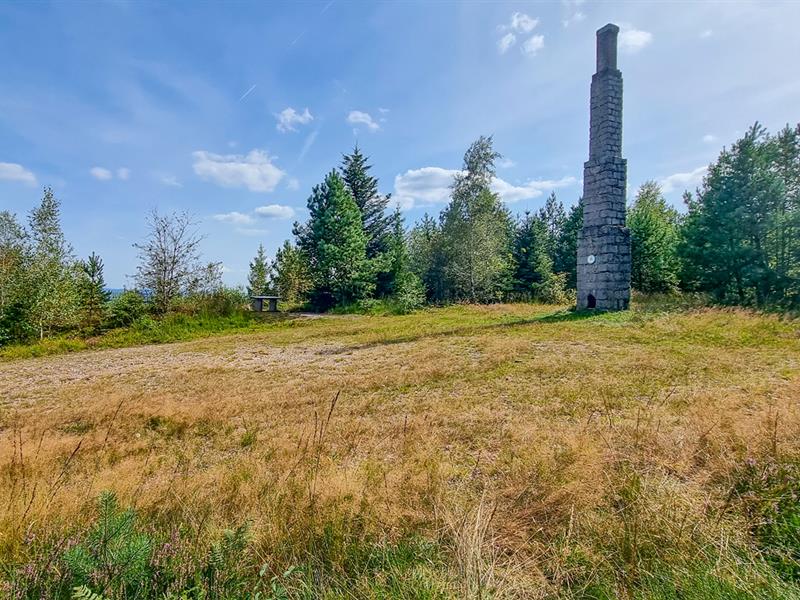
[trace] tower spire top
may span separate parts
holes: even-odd
[[[597,31],[596,35],[597,41],[597,73],[607,70],[617,70],[617,40],[619,29],[617,25],[609,23]]]

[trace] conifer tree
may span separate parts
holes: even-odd
[[[0,345],[14,341],[23,341],[31,335],[32,329],[29,312],[30,270],[31,263],[30,248],[27,233],[14,214],[7,211],[0,211]]]
[[[512,255],[514,260],[514,291],[524,297],[531,298],[534,293],[535,286],[550,280],[553,274],[552,266],[553,264],[548,252],[548,240],[549,234],[547,224],[541,216],[532,215],[528,211],[518,225],[515,232]]]
[[[676,288],[678,281],[679,263],[677,254],[678,234],[678,212],[668,205],[661,192],[660,186],[654,181],[648,181],[641,186],[634,202],[627,213],[627,225],[631,233],[632,271],[632,288],[645,292],[667,292]]]
[[[273,274],[273,284],[277,292],[285,303],[291,305],[305,302],[311,287],[310,277],[305,256],[298,248],[286,240],[282,246],[277,250],[271,266]]]
[[[711,293],[718,301],[762,306],[768,303],[786,301],[785,284],[780,283],[772,241],[779,229],[776,225],[786,193],[785,181],[776,167],[773,141],[762,126],[756,122],[730,149],[723,149],[716,162],[711,165],[696,198],[689,200],[680,253],[684,260],[683,278],[685,286]]]
[[[566,215],[563,204],[558,200],[554,191],[546,199],[545,204],[539,211],[539,218],[545,226],[546,238],[545,237],[546,249],[552,261],[555,261],[555,257],[557,242],[566,220]]]
[[[372,259],[386,251],[391,232],[392,220],[385,213],[391,195],[381,195],[378,190],[378,180],[369,174],[371,166],[368,162],[368,157],[364,156],[356,144],[352,153],[343,156],[340,172],[345,185],[360,211],[364,230],[367,240],[366,257]]]
[[[422,281],[428,298],[433,301],[440,301],[445,298],[444,275],[444,256],[442,248],[441,231],[435,219],[426,213],[421,221],[414,226],[409,235],[408,246],[410,267],[412,272]]]
[[[87,260],[80,263],[80,277],[78,285],[78,292],[80,303],[82,325],[87,329],[95,331],[99,328],[104,318],[106,304],[110,299],[111,294],[106,288],[104,277],[104,265],[102,260],[97,254],[92,253]]]
[[[577,239],[583,223],[582,199],[571,207],[564,221],[556,241],[553,263],[553,269],[555,273],[562,273],[566,275],[565,284],[568,289],[575,289],[577,277]]]
[[[253,260],[249,265],[248,285],[247,289],[249,296],[267,295],[270,283],[270,266],[262,243],[260,244],[257,253]]]
[[[366,236],[363,230],[360,211],[354,200],[346,188],[343,180],[336,171],[331,171],[326,177],[324,182],[314,187],[307,203],[310,216],[305,226],[296,224],[295,229],[299,247],[307,257],[312,284],[311,299],[316,308],[325,309],[368,297],[374,289],[374,274],[366,255]]]

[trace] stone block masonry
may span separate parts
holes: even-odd
[[[624,310],[628,308],[630,299],[631,258],[630,233],[625,226],[627,163],[622,157],[622,108],[623,88],[621,72],[617,68],[617,36],[620,28],[610,23],[597,31],[597,72],[592,76],[590,108],[590,138],[589,159],[584,166],[583,225],[578,238],[577,265],[577,309]]]

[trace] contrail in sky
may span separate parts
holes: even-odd
[[[241,101],[249,95],[249,94],[258,86],[254,85],[246,91],[240,98],[239,101]]]

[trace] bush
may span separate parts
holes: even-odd
[[[130,326],[147,314],[148,307],[144,297],[141,293],[131,290],[126,290],[108,303],[107,317],[105,322],[105,326],[113,328]]]
[[[570,302],[570,297],[566,289],[567,273],[556,273],[549,275],[543,282],[532,284],[534,299],[545,304],[566,304]]]
[[[426,299],[426,291],[420,278],[413,273],[407,272],[399,276],[396,285],[396,290],[391,302],[397,310],[394,311],[400,314],[405,314],[424,306]]]

